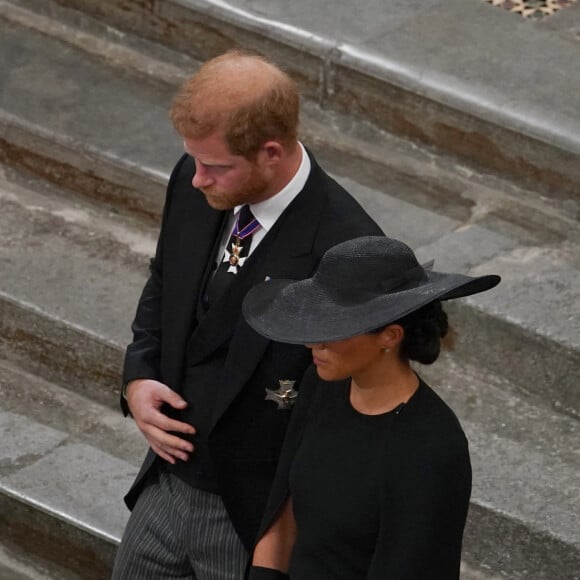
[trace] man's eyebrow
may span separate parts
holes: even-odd
[[[228,167],[231,165],[227,163],[211,162],[204,162],[199,159],[194,157],[198,163],[199,163],[204,166],[209,167]]]

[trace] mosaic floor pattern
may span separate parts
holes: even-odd
[[[570,6],[576,2],[576,0],[485,0],[486,2],[527,18],[533,18],[540,19],[549,16],[562,9]]]

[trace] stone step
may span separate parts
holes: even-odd
[[[0,354],[9,365],[58,383],[63,394],[57,404],[58,413],[69,395],[78,420],[78,399],[91,399],[118,412],[119,372],[135,300],[145,277],[146,258],[153,250],[154,233],[143,232],[142,225],[88,203],[36,178],[5,167],[0,194],[3,269],[8,274],[0,281]],[[577,419],[550,410],[550,396],[519,396],[500,365],[494,373],[469,364],[462,345],[467,340],[477,341],[477,330],[460,318],[456,326],[459,332],[458,349],[433,368],[424,369],[427,376],[459,414],[470,436],[475,478],[470,524],[466,538],[466,558],[469,563],[515,578],[528,578],[528,563],[536,558],[537,578],[555,578],[574,563],[579,545],[573,523],[574,506],[579,494],[576,482],[578,473]],[[27,381],[13,382],[4,397],[9,413],[19,415],[17,405],[30,406],[31,397],[26,394]],[[99,446],[103,452],[138,462],[142,454],[124,451],[119,443]],[[40,423],[47,414],[39,386],[34,387],[39,407],[29,411],[30,419]],[[35,519],[33,504],[12,504],[14,494],[8,495],[9,511]],[[92,437],[91,420],[79,415],[87,431],[79,445],[86,445]],[[65,418],[51,415],[64,434],[74,430]],[[81,284],[90,278],[92,288]]]
[[[117,406],[123,350],[130,339],[130,323],[135,311],[136,303],[147,274],[148,261],[155,248],[155,230],[125,216],[121,217],[95,204],[76,198],[60,188],[9,168],[0,167],[0,224],[1,238],[0,261],[3,273],[0,283],[0,333],[3,345],[9,345],[11,355],[23,368],[64,385],[68,384],[98,401]]]
[[[0,545],[0,577],[4,580],[57,580],[51,572],[45,568],[38,565],[31,564],[30,559],[5,548],[5,546]]]
[[[470,509],[464,542],[464,557],[467,562],[476,562],[482,570],[491,570],[504,578],[544,580],[580,578],[580,529],[577,524],[580,489],[578,482],[580,471],[580,423],[575,419],[538,405],[533,398],[514,395],[502,374],[486,373],[464,362],[452,352],[444,354],[433,366],[419,368],[419,372],[438,392],[456,412],[468,437],[473,470],[473,487]]]
[[[98,29],[95,20],[123,31],[117,39],[132,33],[200,61],[233,47],[245,47],[268,55],[284,65],[300,82],[304,93],[326,109],[345,112],[390,132],[445,150],[467,161],[516,178],[536,188],[541,187],[578,217],[580,185],[580,127],[576,114],[580,60],[577,56],[576,30],[580,21],[580,8],[573,6],[542,22],[524,19],[482,2],[430,0],[420,4],[391,2],[366,4],[353,20],[350,2],[321,3],[248,0],[167,0],[163,2],[101,0],[12,0],[1,4],[13,6],[4,10],[15,20],[23,17],[13,7],[30,9],[35,15],[52,17],[85,31]],[[534,79],[534,91],[529,90],[529,79]],[[554,91],[559,95],[557,104],[553,103]]]
[[[436,258],[438,268],[501,273],[505,281],[493,292],[449,307],[461,339],[454,357],[440,366],[441,375],[433,374],[433,386],[453,384],[447,392],[470,434],[476,481],[465,551],[469,562],[512,578],[571,578],[578,567],[578,539],[559,501],[572,515],[578,497],[574,434],[578,412],[579,341],[578,226],[562,209],[539,195],[416,148],[362,124],[338,139],[348,121],[306,103],[307,143],[315,146],[318,158],[361,200],[390,236],[402,238],[416,248],[422,259]],[[171,91],[153,79],[103,62],[62,42],[12,25],[3,27],[0,34],[7,58],[1,62],[7,89],[0,93],[2,159],[76,191],[79,196],[4,166],[0,172],[0,264],[0,346],[9,363],[109,406],[116,406],[122,350],[155,240],[154,222],[161,208],[164,181],[181,150],[165,116]],[[6,499],[9,511],[35,521],[43,511]],[[56,107],[65,93],[66,109]],[[95,95],[85,89],[94,81]],[[326,146],[334,134],[334,147]]]
[[[131,120],[116,117],[109,98],[115,94],[125,104],[132,102],[132,73],[104,67],[99,59],[87,57],[86,53],[70,50],[67,45],[40,34],[28,34],[28,29],[15,27],[8,21],[0,19],[2,42],[2,71],[12,77],[0,94],[0,159],[34,171],[48,181],[59,184],[66,183],[70,189],[118,210],[136,214],[154,223],[161,212],[166,175],[178,149],[178,143],[173,137],[167,124],[158,121],[166,118],[166,109],[172,91],[153,82],[146,83],[145,93],[132,104]],[[173,142],[167,153],[154,154],[152,147],[145,142],[150,138],[161,143]],[[158,126],[163,137],[148,130],[147,126]],[[129,135],[147,134],[149,138],[133,140]],[[21,44],[13,34],[24,34]]]
[[[135,473],[144,450],[144,443],[131,420],[70,390],[57,386],[19,369],[12,362],[0,358],[0,429],[4,443],[0,463],[0,503],[2,507],[0,519],[0,577],[7,580],[84,580],[108,578],[115,550],[129,513],[122,506],[122,498]],[[462,580],[492,580],[497,577],[462,562]]]
[[[151,216],[159,215],[163,187],[168,173],[182,147],[167,122],[167,109],[176,86],[198,66],[197,62],[171,51],[158,52],[155,45],[95,23],[86,32],[20,8],[5,0],[0,0],[0,22],[4,24],[3,49],[9,57],[2,63],[7,89],[0,97],[0,126],[3,139],[3,158],[95,198]],[[479,174],[450,158],[416,146],[349,116],[322,109],[312,100],[304,99],[303,137],[335,170],[379,191],[386,187],[391,194],[466,220],[493,220],[496,227],[517,227],[520,235],[554,242],[562,239],[562,232],[578,224],[572,205],[562,208],[533,189],[523,189],[487,174]],[[46,85],[67,86],[68,114],[55,115],[62,94],[46,92]],[[54,14],[69,13],[48,0],[36,11]],[[73,117],[76,108],[91,111],[91,117],[79,122]],[[23,83],[18,72],[23,65],[36,74]],[[143,133],[143,122],[131,120],[136,111],[146,118],[150,128]],[[87,26],[88,17],[76,13],[75,26]],[[82,89],[89,81],[97,87],[94,98]],[[41,102],[33,97],[38,91],[45,97]],[[104,99],[102,90],[110,94]],[[115,119],[109,118],[113,108]],[[134,133],[127,139],[126,131]]]
[[[159,189],[151,188],[150,179],[164,177],[173,163],[173,154],[179,147],[167,125],[166,110],[175,87],[198,66],[198,61],[127,33],[114,30],[85,14],[65,8],[51,0],[0,0],[0,17],[7,27],[4,50],[21,58],[7,58],[5,74],[9,83],[11,69],[21,67],[22,55],[39,78],[38,90],[44,92],[49,79],[59,86],[69,83],[68,99],[87,103],[93,115],[106,114],[100,92],[93,101],[85,101],[84,87],[90,78],[98,87],[107,86],[114,93],[122,77],[136,75],[141,78],[139,95],[145,93],[137,110],[149,109],[148,116],[167,140],[167,147],[160,151],[144,153],[147,144],[140,143],[134,152],[121,134],[111,132],[110,120],[90,131],[82,124],[75,124],[65,115],[42,120],[45,126],[36,122],[43,111],[42,103],[30,102],[34,80],[29,78],[29,87],[23,87],[17,74],[5,95],[6,110],[0,110],[2,133],[10,136],[4,145],[5,158],[42,173],[49,179],[68,180],[78,189],[91,189],[91,195],[152,215],[159,212]],[[573,203],[561,205],[543,197],[537,188],[520,189],[511,183],[498,182],[489,174],[481,175],[448,157],[438,155],[431,149],[421,149],[380,130],[377,126],[320,107],[315,100],[304,98],[303,138],[329,155],[337,170],[347,164],[348,172],[379,190],[393,170],[397,173],[398,196],[414,198],[419,204],[439,207],[453,203],[455,214],[465,217],[475,208],[479,220],[482,212],[480,197],[486,202],[500,190],[501,195],[486,212],[503,221],[523,223],[534,222],[538,213],[547,219],[535,224],[553,236],[568,224],[577,225],[578,214]],[[92,57],[84,64],[89,72],[83,77],[72,79],[66,74],[79,67],[79,51]],[[113,99],[121,105],[117,118],[127,114],[123,103],[133,94],[124,88]],[[115,184],[107,183],[97,152],[111,165],[105,173]],[[45,105],[58,106],[58,95],[47,94]],[[436,197],[416,191],[418,184],[437,193]],[[77,165],[86,169],[88,159],[91,175],[78,175]],[[142,181],[130,169],[141,169],[149,179]],[[106,73],[97,64],[100,59],[111,67]],[[55,65],[48,75],[46,59],[52,59]],[[517,200],[517,204],[506,204],[501,196]],[[134,199],[136,191],[151,200]],[[150,94],[152,82],[161,92]],[[151,104],[161,94],[161,103]],[[527,234],[533,236],[534,229],[529,226]],[[37,163],[39,157],[46,158],[44,164]],[[23,26],[29,31],[23,39]],[[60,42],[49,43],[48,36]],[[33,13],[21,6],[33,7]],[[160,134],[148,132],[156,139]],[[7,34],[13,29],[16,36]]]
[[[98,573],[99,566],[108,566],[127,516],[119,507],[144,451],[144,443],[131,420],[70,390],[56,386],[16,368],[11,360],[0,362],[1,417],[4,442],[0,486],[5,522],[2,541],[11,551],[25,550],[45,564],[58,565],[64,552],[73,547],[83,567],[92,558],[90,566]],[[457,364],[450,355],[432,368],[420,369],[458,413],[469,437],[474,471],[474,486],[465,542],[465,560],[473,571],[476,566],[508,578],[537,580],[572,579],[580,563],[580,539],[575,521],[575,508],[580,499],[576,479],[580,459],[577,448],[578,424],[572,419],[539,409],[528,401],[506,394],[494,377],[482,377],[480,372]],[[67,539],[56,552],[52,543],[55,537]]]
[[[485,329],[489,338],[482,347],[482,333],[476,334],[476,343],[464,341],[466,355],[493,370],[500,364],[515,384],[527,391],[548,391],[553,405],[580,416],[580,395],[574,385],[579,365],[580,322],[574,314],[580,307],[578,278],[580,227],[562,213],[533,199],[525,201],[525,193],[509,184],[464,171],[459,167],[381,134],[384,156],[396,159],[397,170],[381,165],[364,139],[354,136],[332,150],[321,148],[320,159],[375,217],[388,235],[406,240],[425,259],[436,258],[438,268],[504,273],[504,283],[492,293],[475,298],[455,307],[469,329],[469,317],[476,316],[478,329]],[[0,98],[0,125],[5,120],[6,160],[39,172],[41,177],[63,183],[109,211],[138,216],[158,216],[163,200],[162,180],[166,180],[172,163],[180,154],[180,148],[165,115],[170,94],[159,95],[156,87],[150,93],[151,83],[135,77],[122,77],[118,71],[69,48],[63,56],[63,44],[12,26],[12,51],[27,43],[34,83],[19,93],[15,67],[7,62],[7,83],[15,85]],[[152,142],[143,131],[131,131],[131,137],[110,122],[107,105],[85,98],[82,87],[91,77],[100,87],[109,87],[109,103],[118,117],[132,118],[134,110],[147,111],[155,138]],[[71,101],[65,115],[50,115],[57,101],[40,102],[33,96],[42,89],[34,84],[49,82],[42,74],[68,84]],[[127,204],[124,195],[102,197],[101,191],[115,189],[117,180],[128,183],[134,181],[133,199],[144,202]],[[501,364],[507,353],[531,352],[531,358],[512,357],[510,365]],[[45,170],[54,162],[59,168],[64,164],[73,169],[48,175]],[[323,119],[311,124],[317,135],[323,134]],[[96,186],[92,180],[97,170],[106,186]],[[149,184],[154,194],[140,192],[143,183]],[[78,289],[83,292],[89,278],[80,278]],[[135,311],[129,298],[126,313]],[[104,293],[106,306],[114,294]],[[131,138],[139,143],[134,149],[129,146]],[[42,147],[38,147],[37,135],[42,135]],[[13,256],[11,262],[18,265],[20,257]],[[93,112],[91,117],[82,114],[88,108]],[[150,233],[149,220],[141,221]],[[512,300],[515,290],[518,294],[517,304]],[[66,155],[58,146],[65,143]],[[19,50],[22,60],[27,51]],[[357,157],[346,154],[357,150]],[[103,129],[110,125],[111,135]]]
[[[34,570],[43,577],[66,579],[103,579],[108,577],[114,553],[128,515],[122,504],[122,499],[134,477],[145,451],[144,440],[132,421],[123,418],[121,414],[74,392],[47,382],[17,368],[3,358],[0,362],[0,429],[3,441],[0,474],[0,540],[4,551],[10,554],[10,567],[16,571],[23,566],[27,571]]]

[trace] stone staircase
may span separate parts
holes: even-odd
[[[349,38],[339,45],[325,37],[315,7],[311,23],[300,23],[284,3],[154,0],[0,0],[1,73],[0,106],[0,416],[3,444],[0,459],[0,578],[106,579],[128,513],[121,502],[146,450],[134,423],[118,412],[119,370],[135,307],[154,247],[167,176],[182,150],[166,115],[175,86],[197,68],[199,61],[233,46],[253,47],[275,58],[296,75],[305,93],[301,139],[316,152],[318,160],[362,202],[389,235],[405,240],[425,259],[435,258],[438,268],[501,274],[504,282],[495,290],[448,307],[459,336],[456,349],[422,372],[458,413],[470,440],[475,481],[464,549],[464,580],[501,578],[551,580],[580,578],[579,480],[580,354],[580,212],[580,148],[573,139],[573,122],[554,123],[542,133],[503,111],[503,116],[463,105],[471,96],[435,94],[433,85],[393,81],[394,63],[389,70]],[[565,122],[569,95],[563,92],[559,114]]]

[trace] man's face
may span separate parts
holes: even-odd
[[[271,195],[269,173],[266,166],[262,162],[260,151],[254,160],[249,160],[242,156],[232,154],[222,136],[216,133],[203,139],[184,139],[184,150],[195,160],[196,172],[191,184],[203,192],[209,205],[213,208],[219,210],[228,210],[240,205],[262,201]]]

